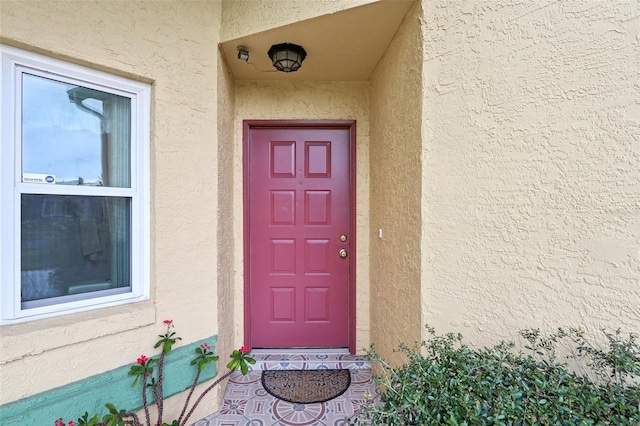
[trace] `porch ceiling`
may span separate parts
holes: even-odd
[[[385,0],[276,28],[264,32],[253,34],[221,43],[221,49],[228,62],[235,79],[242,80],[366,81],[389,45],[414,0]],[[302,66],[296,73],[275,72],[267,53],[272,44],[288,42],[303,46],[308,54]],[[237,59],[237,46],[244,46],[249,52],[249,63]]]

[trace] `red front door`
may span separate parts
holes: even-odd
[[[246,273],[247,343],[256,348],[319,347],[348,347],[350,342],[350,304],[353,231],[351,227],[351,127],[325,124],[286,126],[273,122],[247,122],[245,126],[245,186]]]

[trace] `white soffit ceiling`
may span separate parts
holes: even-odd
[[[267,31],[223,42],[221,48],[235,79],[240,80],[343,81],[366,81],[392,40],[414,0],[385,0],[280,27]],[[299,71],[293,73],[275,72],[267,53],[271,45],[286,42],[302,45],[308,54]],[[244,46],[249,52],[249,61],[245,62],[237,58],[237,46]]]

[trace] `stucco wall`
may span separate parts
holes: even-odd
[[[221,6],[220,2],[63,2],[2,2],[0,12],[0,36],[4,42],[152,83],[151,188],[151,259],[152,301],[9,326],[0,327],[1,403],[9,402],[133,362],[141,353],[152,354],[156,335],[163,331],[162,319],[173,318],[184,344],[218,333],[216,252],[217,205],[218,199],[216,165],[217,157],[215,124],[217,116],[216,93],[217,57],[215,47],[219,40]]]
[[[637,332],[640,328],[640,103],[640,4],[636,1],[516,2],[424,2],[424,104],[423,249],[423,320],[443,331],[460,330],[478,344],[514,336],[521,327],[583,326],[592,331],[604,326]]]
[[[230,40],[257,33],[300,21],[336,12],[361,5],[374,2],[380,0],[223,0],[223,19],[221,36],[223,41]]]
[[[401,360],[399,354],[392,352],[400,342],[412,343],[421,339],[421,294],[421,180],[422,172],[421,149],[421,66],[420,27],[419,14],[420,8],[417,3],[411,9],[393,41],[371,77],[371,140],[370,144],[371,178],[370,208],[371,213],[371,341],[376,344],[378,352],[396,363]],[[382,238],[377,234],[382,227]]]
[[[238,309],[234,302],[236,287],[234,283],[234,249],[235,245],[233,229],[234,215],[233,203],[234,195],[234,127],[235,93],[234,81],[227,64],[219,51],[218,53],[218,122],[217,126],[218,138],[218,155],[217,170],[219,187],[218,196],[218,218],[217,231],[218,253],[218,295],[217,293],[219,335],[218,354],[222,354],[221,363],[227,364],[227,355],[235,348],[239,348],[242,343],[242,329],[234,328],[235,313]]]
[[[368,347],[369,337],[369,202],[368,196],[369,180],[369,101],[368,82],[303,82],[297,83],[236,81],[236,114],[235,131],[236,139],[235,164],[242,165],[242,120],[253,119],[297,119],[356,120],[356,164],[357,178],[356,208],[357,212],[356,235],[356,294],[356,350]],[[243,223],[242,196],[243,190],[242,167],[238,166],[235,172],[234,230],[237,241],[242,241]],[[236,283],[236,299],[235,306],[243,306],[242,247],[239,243],[235,248],[235,257],[238,261]],[[243,330],[243,311],[236,313],[236,329]]]

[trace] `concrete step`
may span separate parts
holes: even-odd
[[[256,364],[252,366],[252,370],[294,370],[335,369],[352,369],[356,370],[371,369],[369,361],[363,356],[339,353],[253,353],[250,355],[256,360]]]

